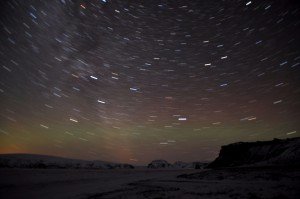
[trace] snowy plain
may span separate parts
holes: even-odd
[[[187,170],[155,169],[107,170],[67,169],[0,169],[0,198],[40,198],[47,199],[54,198],[60,199],[72,198],[79,199],[122,198],[153,198],[218,198],[222,199],[231,198],[243,198],[256,199],[260,198],[277,199],[298,198],[300,193],[300,169],[296,168],[268,168],[270,167],[256,168],[243,167],[238,168],[211,170],[195,170],[191,169]]]

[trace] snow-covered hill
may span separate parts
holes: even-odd
[[[51,156],[44,155],[28,154],[0,154],[0,167],[13,168],[65,168],[88,169],[130,169],[134,168],[132,165],[126,164],[113,163],[101,161],[91,161],[74,159],[66,158]]]

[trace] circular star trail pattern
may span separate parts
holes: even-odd
[[[6,0],[1,2],[0,93],[0,153],[36,153],[86,159],[96,159],[137,164],[145,164],[153,159],[162,158],[171,161],[179,160],[188,161],[205,161],[215,159],[221,145],[233,142],[263,140],[298,136],[300,131],[299,122],[299,69],[300,65],[299,38],[300,15],[299,4],[295,1],[233,1],[229,0],[217,1],[158,1],[84,0],[37,1]]]

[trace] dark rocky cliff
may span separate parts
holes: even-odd
[[[271,141],[245,142],[240,142],[227,145],[222,147],[218,158],[214,161],[208,165],[208,168],[231,167],[236,166],[248,165],[267,166],[272,166],[276,165],[281,166],[300,166],[300,138],[292,138],[290,139],[281,140],[279,139],[275,139]]]

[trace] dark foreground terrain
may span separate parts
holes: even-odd
[[[243,168],[237,168],[210,170],[202,170],[198,173],[197,170],[151,170],[147,169],[125,170],[93,170],[39,169],[0,169],[0,198],[86,198],[94,199],[101,198],[174,198],[247,198],[251,199],[266,198],[276,198],[280,199],[291,198],[299,198],[300,190],[300,169],[290,168],[254,168],[247,167]]]

